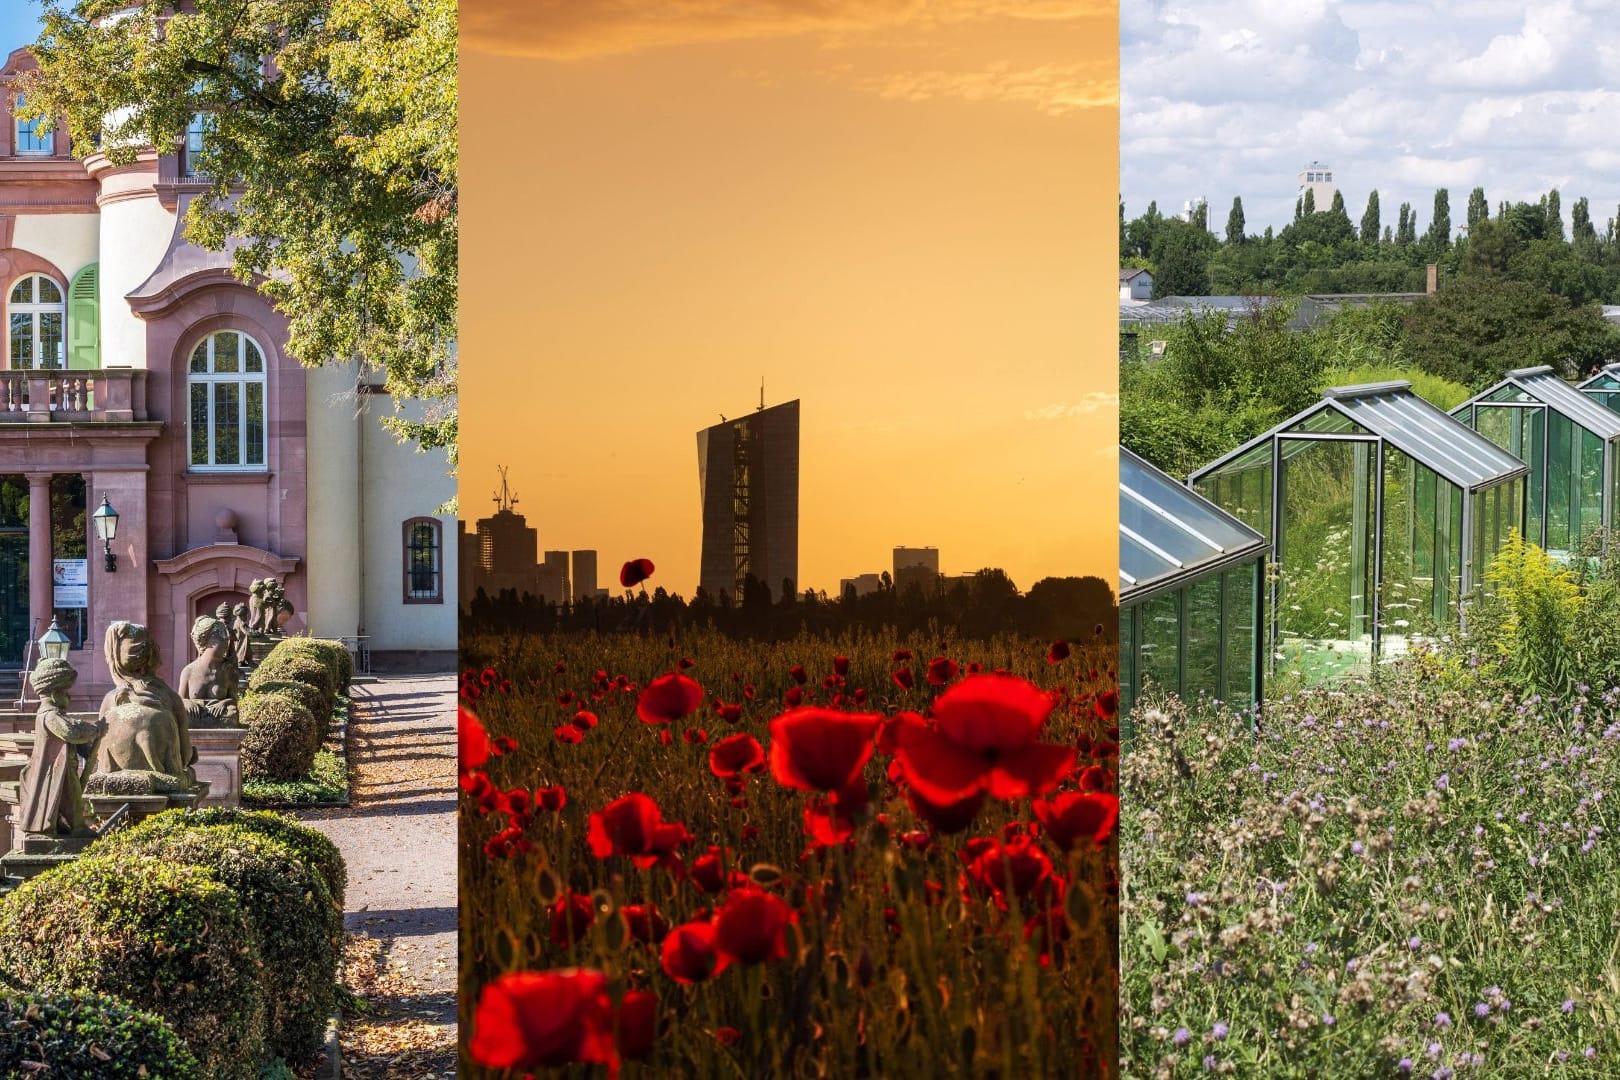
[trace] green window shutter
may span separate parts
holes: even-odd
[[[80,270],[71,280],[67,302],[69,369],[99,369],[100,365],[99,313],[99,263],[91,263]]]

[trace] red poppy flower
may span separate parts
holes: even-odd
[[[558,947],[565,947],[582,939],[595,922],[595,909],[589,895],[569,892],[561,896],[548,907],[550,941]]]
[[[790,707],[796,707],[802,704],[803,698],[803,692],[801,687],[796,685],[789,688],[784,693],[784,703]]]
[[[1116,688],[1099,695],[1094,703],[1094,710],[1099,719],[1106,720],[1113,718],[1118,713],[1119,699],[1119,693]]]
[[[727,852],[719,846],[710,846],[707,851],[693,860],[688,875],[689,879],[703,892],[712,895],[725,891],[728,880],[724,864]]]
[[[1107,791],[1066,792],[1047,800],[1036,801],[1033,805],[1035,815],[1054,842],[1066,852],[1086,843],[1100,846],[1106,843],[1117,824],[1119,812],[1119,798]]]
[[[1070,656],[1070,647],[1067,641],[1061,639],[1053,642],[1049,648],[1046,659],[1049,663],[1057,664]]]
[[[794,910],[780,898],[755,887],[734,889],[714,919],[715,946],[723,965],[731,963],[754,964],[783,959],[788,956],[785,932],[787,926],[796,916]]]
[[[930,684],[937,687],[945,685],[955,678],[959,670],[957,663],[952,659],[945,657],[937,657],[929,663],[927,670],[927,679]]]
[[[535,790],[535,802],[538,808],[553,812],[560,812],[566,804],[567,800],[566,792],[563,786],[559,785],[551,787],[542,788]]]
[[[794,665],[790,671],[790,675],[794,682],[800,685],[806,684],[808,678],[808,674],[802,665]]]
[[[683,740],[689,744],[706,744],[708,740],[708,735],[705,729],[699,728],[687,728],[683,733]]]
[[[850,668],[850,661],[848,657],[843,655],[838,655],[833,658],[833,668],[835,673],[839,676],[847,676]]]
[[[814,798],[807,801],[803,814],[804,833],[810,838],[812,848],[829,847],[844,843],[854,835],[857,823],[851,807],[842,805],[831,799]]]
[[[656,906],[651,904],[625,905],[620,909],[630,933],[634,939],[645,944],[655,944],[662,941],[667,934],[669,929],[667,921],[658,910]]]
[[[897,687],[908,691],[914,688],[914,676],[910,668],[902,668],[893,672],[891,676],[892,680]]]
[[[668,976],[681,984],[688,985],[706,980],[719,973],[724,965],[716,949],[716,928],[710,922],[691,922],[676,927],[664,938],[660,952],[661,966]]]
[[[464,772],[481,768],[486,765],[491,755],[489,736],[481,721],[472,711],[464,707],[458,707],[458,747],[459,769]]]
[[[792,709],[771,721],[770,764],[774,778],[783,785],[801,790],[836,792],[850,788],[873,753],[873,736],[881,716],[869,713],[848,713],[814,707]]]
[[[743,714],[743,710],[741,704],[722,704],[719,708],[719,715],[724,721],[734,724],[740,722]]]
[[[1078,782],[1081,791],[1107,791],[1112,787],[1113,781],[1110,772],[1102,766],[1096,765],[1090,765],[1083,768],[1079,773]]]
[[[571,724],[564,724],[554,729],[554,735],[557,741],[566,744],[578,744],[584,739],[584,733],[582,729]]]
[[[469,1051],[475,1062],[489,1068],[528,1070],[579,1063],[611,1064],[615,1061],[607,976],[590,970],[545,971],[503,974],[483,988],[475,1012]]]
[[[663,822],[656,801],[637,791],[623,796],[589,817],[588,843],[593,854],[601,860],[616,855],[628,856],[637,867],[646,868],[670,858],[675,848],[690,841],[691,837],[682,824]]]
[[[657,1035],[658,1023],[658,999],[651,990],[627,990],[620,1002],[616,1016],[617,1050],[623,1058],[638,1060],[647,1056],[651,1051]]]
[[[967,866],[965,876],[968,881],[994,896],[999,904],[1004,904],[1009,897],[1025,898],[1043,890],[1052,879],[1053,867],[1050,858],[1029,836],[1018,836],[1004,843],[984,840],[971,841],[962,855]]]
[[[503,735],[495,738],[491,741],[491,752],[493,756],[501,756],[514,752],[519,745],[513,737]]]
[[[912,651],[905,649],[901,649],[894,652],[892,658],[892,662],[897,663],[904,661],[910,661],[912,658]]]
[[[750,734],[738,733],[719,740],[709,752],[709,763],[711,771],[717,778],[726,779],[735,777],[742,773],[757,773],[763,771],[765,764],[764,750],[760,743]]]
[[[942,803],[934,803],[925,798],[912,787],[905,792],[907,802],[917,816],[927,823],[934,834],[953,835],[965,831],[974,821],[985,800],[986,793],[981,789],[956,800]]]
[[[678,661],[677,667],[681,670],[686,670],[696,665],[694,660],[686,657],[684,657]]]
[[[644,558],[630,560],[622,565],[620,576],[621,586],[628,589],[646,580],[654,573],[655,567],[651,560]]]
[[[572,725],[582,730],[588,730],[598,725],[599,719],[595,713],[587,710],[579,710],[572,719]]]
[[[942,694],[934,703],[935,726],[903,725],[899,730],[898,758],[909,784],[928,800],[937,804],[950,803],[982,788],[997,798],[1020,798],[1052,790],[1070,770],[1076,757],[1074,747],[1037,742],[1037,737],[1054,704],[1053,698],[1022,678],[994,674],[969,676]]]
[[[642,692],[637,703],[637,714],[644,723],[655,725],[665,725],[690,714],[700,707],[704,697],[702,687],[689,677],[673,672],[655,678]]]
[[[739,1029],[729,1026],[723,1026],[716,1029],[715,1036],[722,1045],[730,1046],[740,1042],[742,1036]]]

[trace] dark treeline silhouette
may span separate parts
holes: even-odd
[[[781,599],[773,599],[770,589],[751,577],[745,581],[739,603],[725,593],[712,598],[700,587],[690,601],[661,587],[627,596],[611,596],[562,605],[508,589],[493,597],[480,590],[462,614],[462,633],[661,632],[708,625],[735,638],[776,641],[806,633],[832,636],[859,628],[875,632],[886,628],[905,634],[922,632],[932,626],[950,626],[961,638],[984,639],[999,633],[1022,633],[1046,639],[1088,640],[1099,625],[1109,640],[1116,636],[1117,608],[1111,586],[1096,576],[1045,578],[1022,595],[1002,570],[981,570],[970,580],[938,581],[932,590],[915,583],[897,590],[885,572],[881,589],[858,597],[852,588],[836,599],[823,592],[782,589]]]

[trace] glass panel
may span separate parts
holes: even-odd
[[[1326,408],[1321,411],[1286,429],[1289,433],[1333,433],[1367,435],[1371,434],[1367,429],[1359,425],[1332,408]]]
[[[58,369],[65,367],[65,359],[63,329],[63,314],[59,312],[44,312],[39,314],[39,366],[43,368]]]
[[[1310,683],[1363,667],[1370,659],[1373,504],[1373,442],[1297,442],[1297,451],[1285,460],[1280,481],[1281,529],[1276,552],[1281,565],[1278,619],[1283,659]]]
[[[1576,518],[1572,523],[1572,547],[1578,548],[1585,537],[1596,534],[1602,527],[1602,507],[1604,476],[1604,444],[1600,436],[1577,426],[1579,445],[1579,467]]]
[[[34,303],[34,293],[33,276],[28,276],[18,281],[13,288],[10,299],[11,303]]]
[[[265,419],[264,384],[250,382],[245,385],[246,407],[246,463],[252,465],[262,465],[265,461]]]
[[[205,384],[193,384],[190,389],[191,398],[190,429],[190,459],[192,465],[209,465],[209,434],[208,413],[209,386]]]
[[[17,139],[17,152],[22,153],[52,153],[54,142],[54,125],[43,119],[35,121],[20,117],[16,118]],[[21,111],[25,102],[25,96],[18,96],[13,111]]]
[[[1153,597],[1140,605],[1141,628],[1140,677],[1143,688],[1160,692],[1179,693],[1181,688],[1180,677],[1180,632],[1182,591],[1176,590]]]
[[[1223,575],[1209,575],[1191,584],[1185,591],[1187,599],[1187,648],[1182,695],[1189,700],[1195,700],[1200,696],[1215,698],[1220,696],[1222,621],[1221,603]]]
[[[213,448],[215,465],[241,465],[241,385],[234,383],[218,383],[213,386],[215,395],[214,408],[214,433]]]
[[[1196,491],[1266,537],[1271,537],[1272,505],[1272,442],[1267,440],[1229,462],[1218,470],[1200,479],[1194,486]]]
[[[38,302],[44,304],[58,304],[62,303],[61,291],[54,281],[45,277],[36,277]]]
[[[408,587],[411,598],[420,599],[430,599],[437,596],[438,556],[434,526],[429,523],[423,522],[411,526],[408,551],[409,580]]]
[[[1514,384],[1507,384],[1487,395],[1483,400],[1501,402],[1532,402],[1537,400]]]
[[[52,540],[52,558],[57,559],[86,559],[88,555],[87,487],[82,474],[53,474],[50,485]],[[61,629],[71,640],[74,648],[83,648],[88,631],[87,609],[83,607],[57,607],[53,612]]]
[[[1545,548],[1550,552],[1567,552],[1571,544],[1571,526],[1578,523],[1579,513],[1576,503],[1578,492],[1575,475],[1578,464],[1578,429],[1563,415],[1553,412],[1548,414],[1548,451],[1546,485],[1547,512]]]
[[[190,363],[190,371],[197,373],[206,373],[208,369],[208,357],[209,341],[206,339],[197,345],[193,352]]]
[[[213,335],[214,348],[213,363],[213,371],[217,373],[238,373],[239,367],[240,335],[227,331]]]
[[[34,315],[27,313],[12,313],[9,320],[10,330],[10,366],[15,369],[28,369],[34,367]]]
[[[246,357],[245,371],[257,373],[264,371],[262,354],[256,344],[250,339],[243,337]]]
[[[1438,563],[1440,553],[1444,553],[1450,584],[1449,604],[1457,604],[1463,596],[1462,569],[1462,521],[1463,491],[1458,487],[1448,485],[1450,497],[1450,513],[1441,519],[1442,531],[1436,542],[1436,555]]]
[[[1224,624],[1222,630],[1225,641],[1223,665],[1224,673],[1222,693],[1230,705],[1240,708],[1252,705],[1255,699],[1255,676],[1257,667],[1258,629],[1256,618],[1256,589],[1263,562],[1229,569],[1224,575],[1225,583]]]
[[[1121,711],[1128,713],[1136,696],[1137,646],[1135,631],[1137,622],[1137,610],[1135,606],[1120,609],[1119,646],[1119,690],[1121,697]]]

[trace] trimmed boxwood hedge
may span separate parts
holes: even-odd
[[[313,1064],[322,1047],[326,1023],[334,1005],[342,937],[342,913],[317,869],[304,861],[292,847],[244,828],[226,825],[217,827],[130,829],[98,843],[98,858],[116,860],[143,855],[202,869],[233,890],[255,928],[262,962],[258,972],[266,1001],[267,1043],[270,1050],[293,1066]]]
[[[11,980],[37,994],[78,989],[111,994],[166,1020],[195,1056],[204,1076],[226,1080],[255,1080],[265,1045],[266,1011],[259,975],[259,936],[236,894],[209,872],[156,857],[105,858],[90,855],[25,882],[0,904],[0,968]]]
[[[324,743],[330,733],[332,714],[327,698],[318,688],[307,683],[291,680],[266,681],[248,696],[252,697],[263,695],[280,694],[296,701],[310,712],[314,720],[318,743]]]
[[[343,909],[347,884],[346,865],[338,848],[326,835],[288,816],[274,812],[234,808],[209,807],[191,810],[174,809],[145,819],[126,832],[131,839],[174,834],[197,829],[223,828],[254,833],[287,846],[320,875],[339,910]]]
[[[240,717],[247,729],[240,744],[240,758],[244,779],[292,780],[306,776],[310,771],[321,742],[315,718],[308,709],[288,695],[254,693],[240,700]]]
[[[59,993],[0,994],[0,1077],[32,1076],[74,1078],[81,1080],[200,1080],[202,1074],[195,1058],[165,1021],[108,995],[85,991],[70,991]]]
[[[247,683],[249,691],[258,692],[268,683],[287,681],[303,682],[318,689],[325,699],[325,707],[329,711],[335,703],[337,691],[331,671],[325,663],[314,655],[286,649],[285,643],[275,647],[255,668]]]
[[[353,658],[348,649],[341,642],[315,638],[298,637],[285,639],[273,649],[271,655],[280,651],[287,655],[313,657],[326,666],[331,676],[333,689],[340,695],[347,695],[352,678]]]

